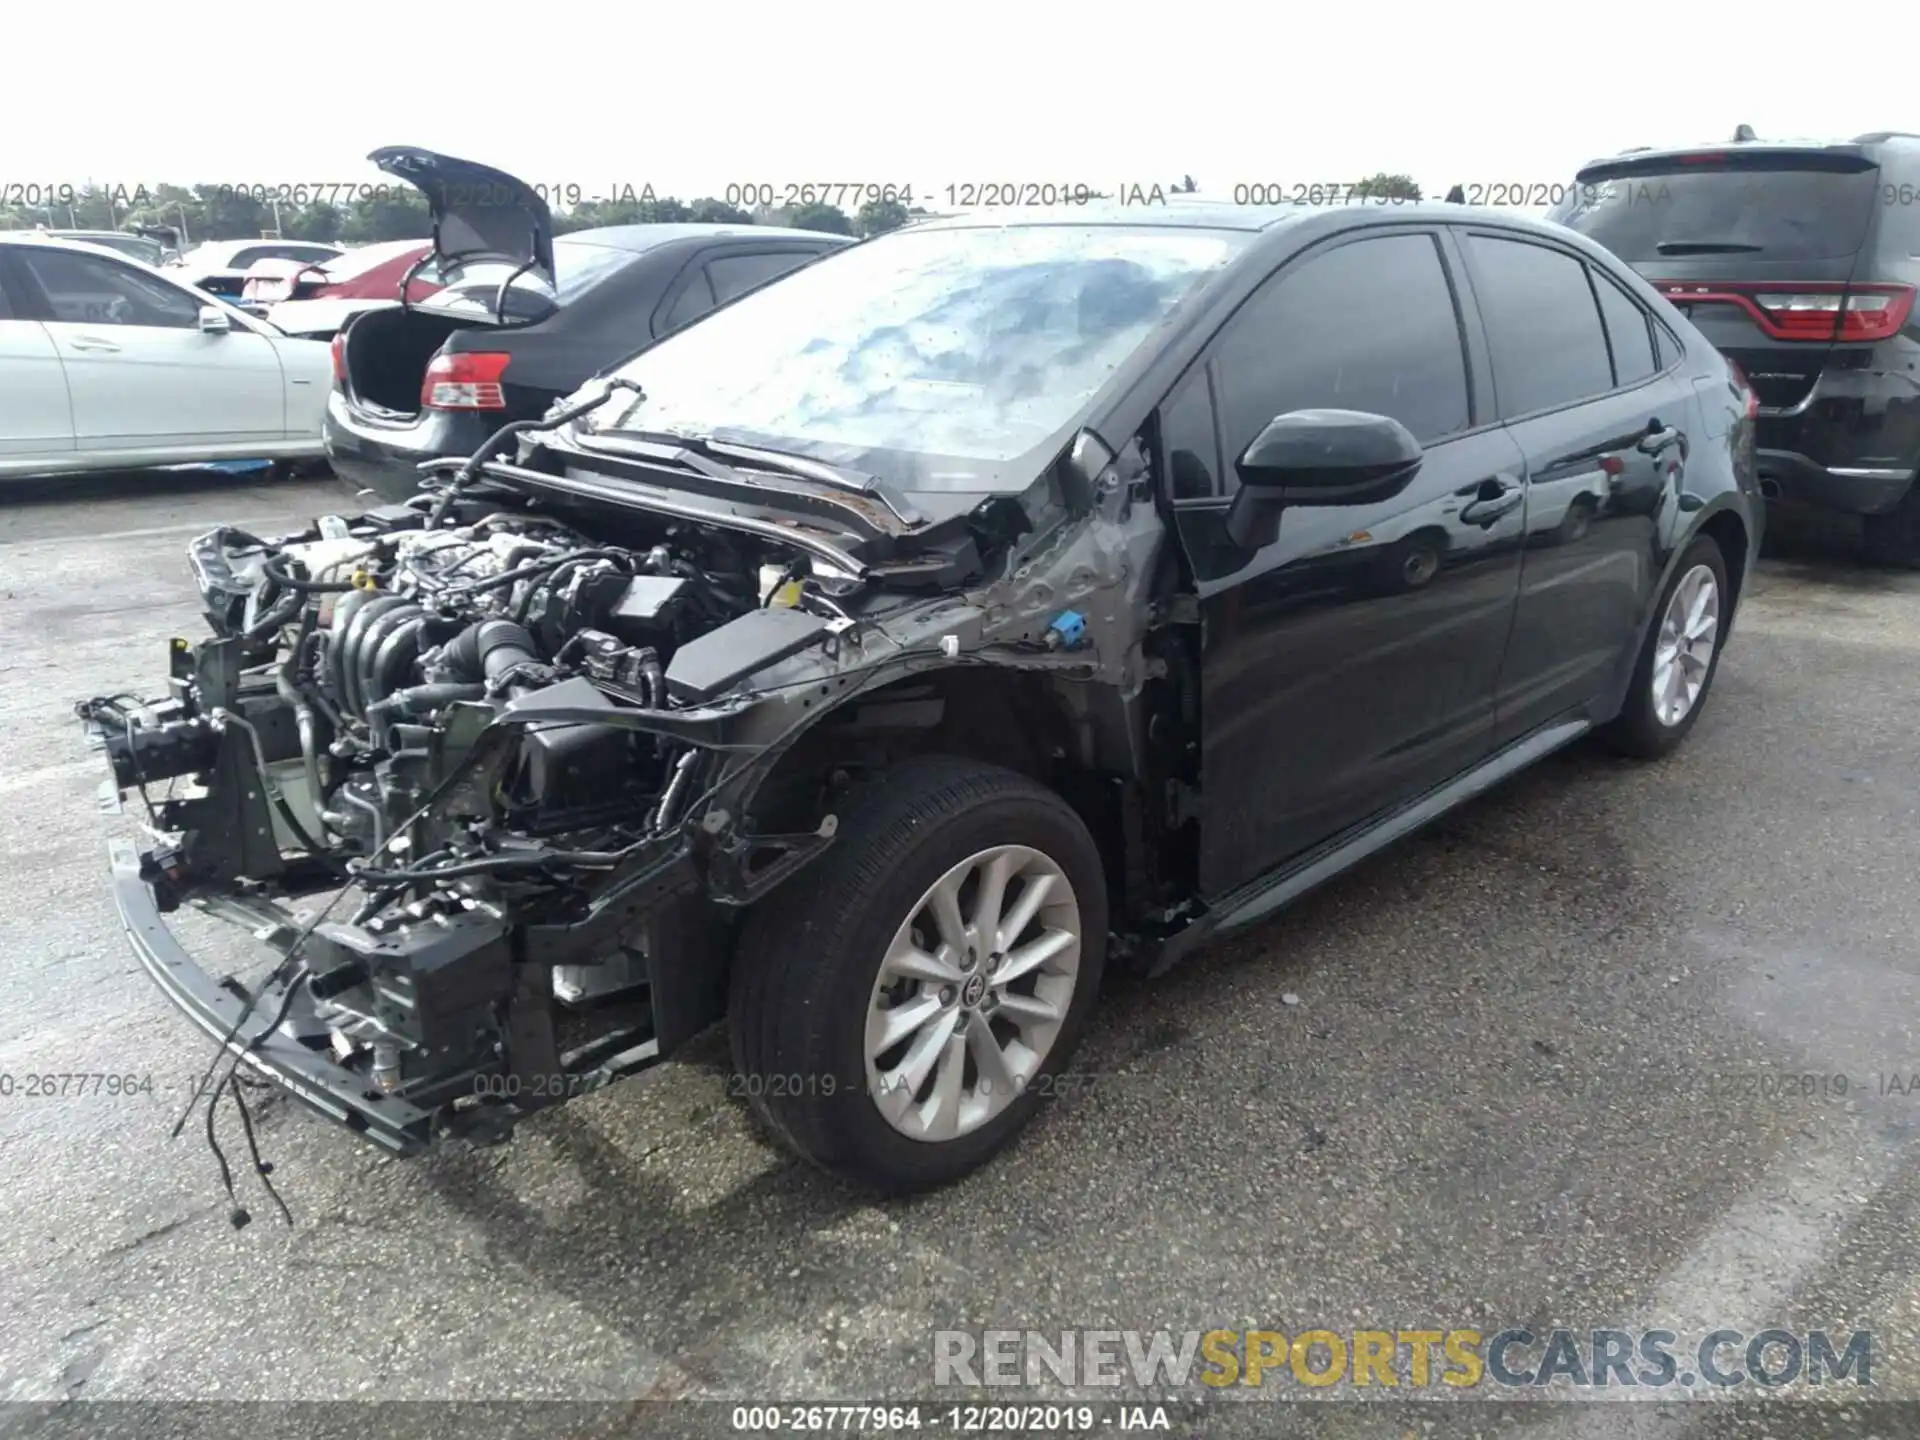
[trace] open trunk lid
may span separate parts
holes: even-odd
[[[382,171],[419,189],[428,201],[433,224],[433,249],[442,283],[454,284],[463,268],[483,263],[503,264],[554,286],[553,219],[547,203],[527,184],[501,170],[416,147],[396,146],[376,150],[366,157]]]
[[[1836,349],[1879,339],[1903,304],[1898,293],[1853,282],[1859,258],[1870,237],[1879,191],[1879,167],[1857,146],[1776,145],[1742,141],[1714,149],[1637,153],[1589,165],[1579,172],[1567,198],[1549,216],[1611,250],[1668,297],[1716,347],[1742,367],[1766,409],[1788,411],[1807,398]]]

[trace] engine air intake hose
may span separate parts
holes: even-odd
[[[448,642],[442,653],[441,662],[452,676],[471,682],[489,681],[519,665],[539,660],[535,639],[524,627],[507,620],[492,619],[467,627]]]

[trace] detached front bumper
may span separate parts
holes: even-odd
[[[216,980],[196,963],[163,920],[133,844],[117,839],[109,842],[112,894],[133,951],[163,994],[198,1026],[250,1069],[283,1087],[313,1111],[400,1156],[425,1150],[435,1134],[433,1113],[370,1087],[365,1077],[335,1062],[328,1046],[329,1031],[315,1018],[311,1001],[301,992],[288,1001],[285,985],[267,985],[238,1031],[233,1028],[255,995],[231,976]],[[288,920],[277,920],[271,907],[261,905],[255,938],[284,949],[298,932]],[[284,1005],[288,1011],[277,1026],[273,1023]]]

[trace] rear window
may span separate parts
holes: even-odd
[[[571,302],[635,258],[633,251],[562,238],[554,241],[555,286],[550,292],[542,279],[528,272],[513,280],[505,308],[509,318],[531,319]],[[466,265],[460,271],[459,282],[421,302],[425,307],[458,314],[493,315],[499,299],[499,288],[514,272],[514,267],[496,261]]]
[[[1741,157],[1741,163],[1683,164],[1672,161],[1595,168],[1585,172],[1550,217],[1601,244],[1629,264],[1703,256],[1750,255],[1758,259],[1792,261],[1840,259],[1854,255],[1865,239],[1878,192],[1878,169],[1784,164],[1777,158],[1755,165],[1763,157]]]

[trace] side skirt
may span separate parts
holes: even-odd
[[[1404,805],[1328,841],[1283,868],[1229,894],[1186,927],[1163,940],[1146,958],[1147,976],[1159,976],[1206,941],[1257,922],[1321,884],[1589,732],[1594,727],[1586,717],[1553,721],[1504,747],[1473,768]]]

